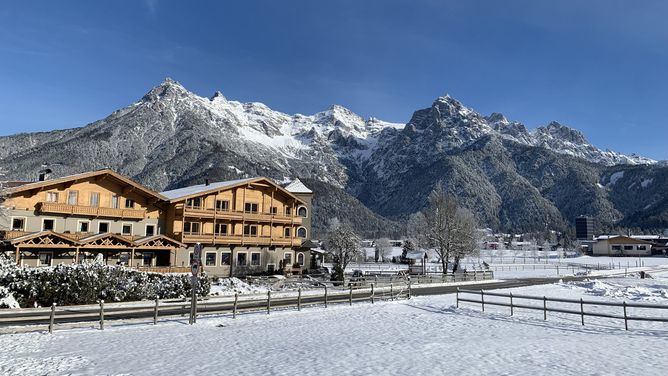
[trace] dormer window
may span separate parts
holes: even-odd
[[[58,192],[47,192],[46,199],[47,202],[53,203],[57,203],[58,201]]]
[[[126,199],[125,202],[125,208],[128,209],[133,209],[135,207],[135,203],[134,200],[130,199]]]

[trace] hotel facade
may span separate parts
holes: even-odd
[[[272,272],[301,273],[315,265],[310,250],[312,193],[298,178],[284,188],[269,178],[261,177],[201,184],[163,192],[155,192],[109,169],[105,169],[59,178],[27,183],[12,183],[1,192],[5,198],[0,229],[1,251],[21,265],[49,266],[61,263],[78,263],[97,258],[110,265],[120,264],[149,271],[178,272],[188,271],[194,247],[198,242],[203,246],[202,263],[204,270],[213,276],[238,276],[253,273]]]

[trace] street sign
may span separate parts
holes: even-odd
[[[199,262],[201,261],[202,245],[199,243],[197,243],[194,248],[193,257],[193,263],[195,262]]]

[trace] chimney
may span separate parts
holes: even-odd
[[[209,186],[210,184],[208,177],[206,180],[205,178],[205,186]]]
[[[52,170],[45,165],[43,165],[42,168],[43,169],[39,171],[38,180],[39,181],[45,181],[49,176],[52,172]]]

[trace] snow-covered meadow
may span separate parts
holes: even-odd
[[[668,360],[661,354],[668,344],[668,328],[665,324],[634,322],[628,332],[624,330],[623,323],[588,318],[587,326],[581,326],[578,317],[551,313],[545,322],[541,312],[518,310],[512,318],[504,307],[490,307],[482,314],[478,305],[469,303],[455,308],[455,295],[440,295],[373,304],[332,305],[328,308],[312,307],[298,312],[293,310],[244,314],[235,319],[225,316],[202,317],[194,327],[183,320],[163,321],[156,326],[141,324],[112,326],[103,331],[92,329],[60,330],[53,334],[33,333],[0,335],[0,373],[4,375],[49,374],[121,374],[144,375],[155,374],[314,375],[367,374],[403,375],[482,374],[544,375],[623,374],[664,375],[668,370]],[[572,282],[512,289],[513,293],[557,297],[583,297],[589,300],[638,301],[668,304],[668,277],[658,273],[654,279],[639,280],[636,276],[599,281]]]

